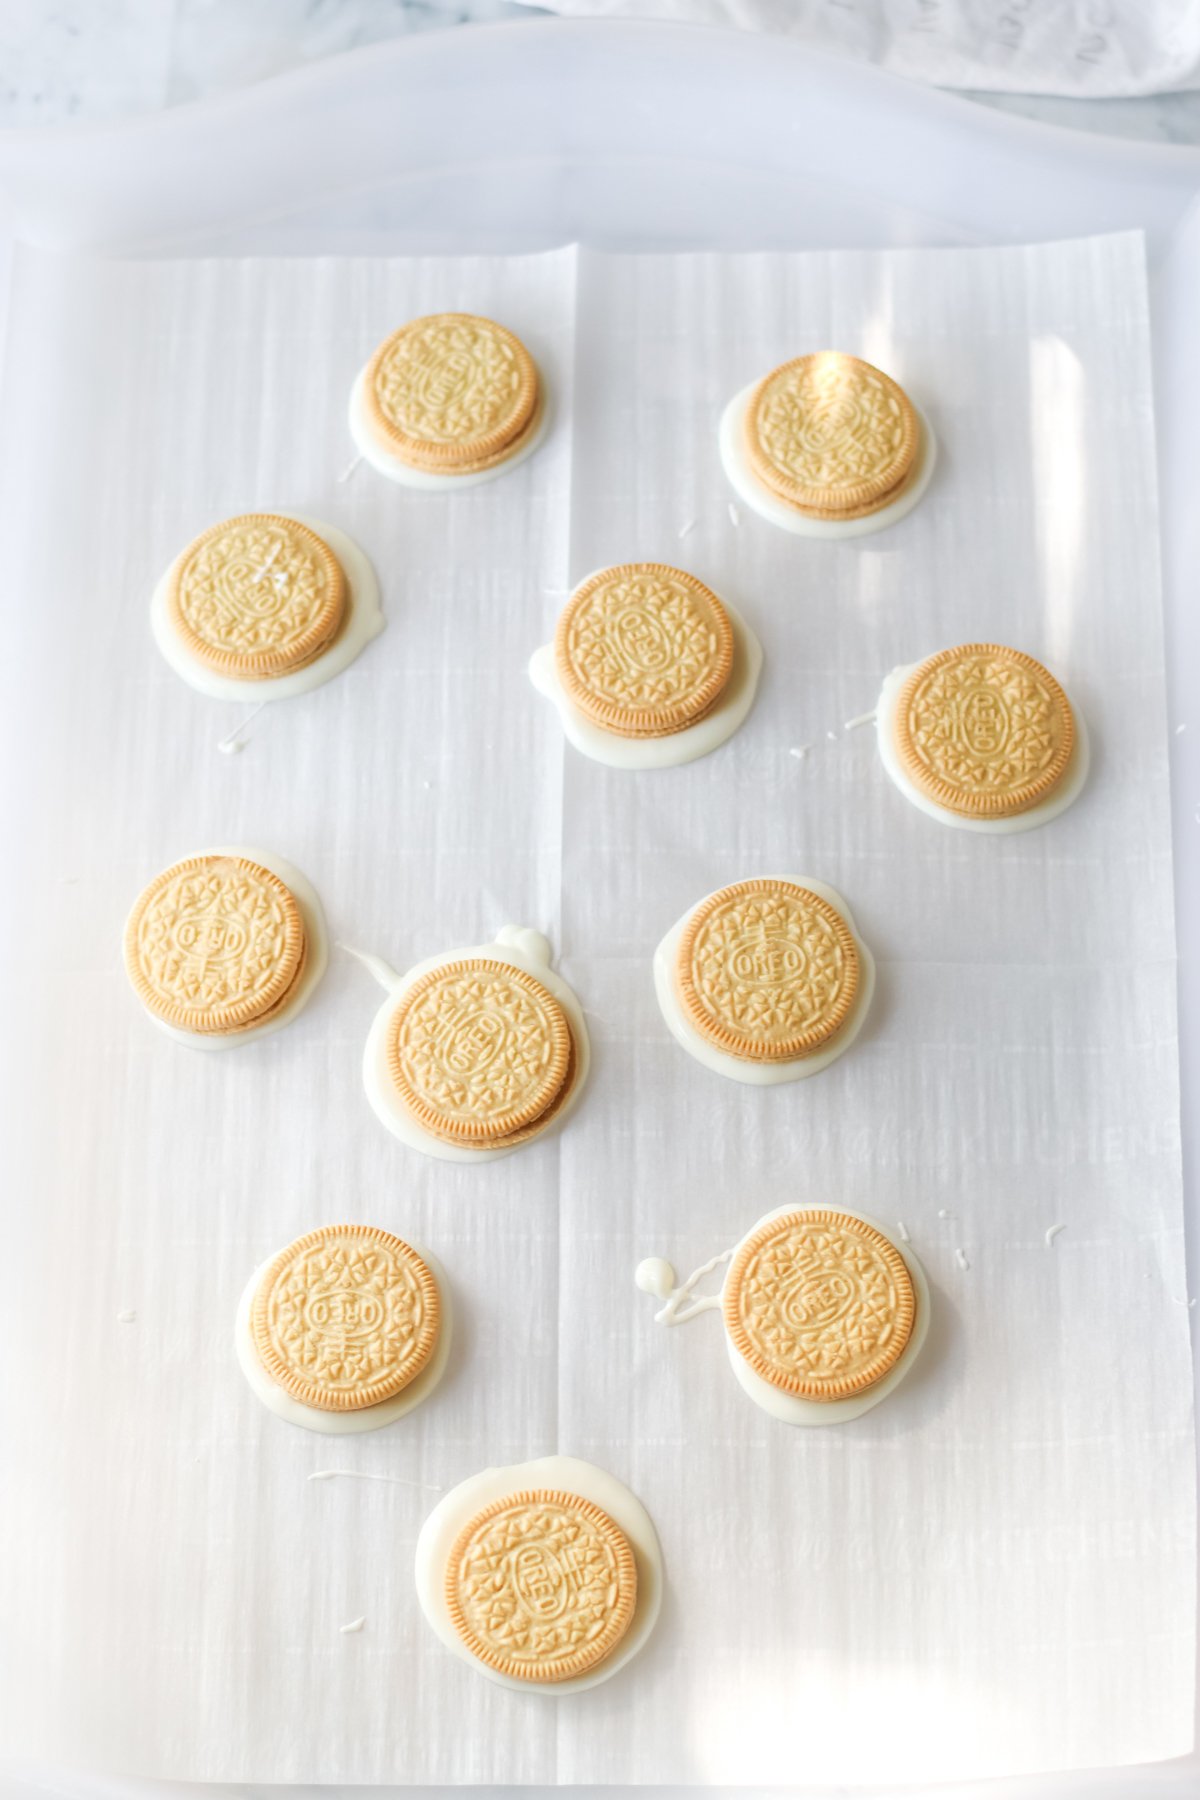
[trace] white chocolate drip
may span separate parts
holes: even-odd
[[[713,1257],[692,1272],[681,1285],[675,1286],[676,1276],[673,1266],[662,1258],[649,1258],[640,1263],[635,1273],[635,1282],[640,1289],[666,1301],[665,1306],[655,1314],[655,1322],[670,1326],[685,1323],[701,1313],[720,1308],[720,1294],[701,1296],[684,1305],[697,1283],[716,1269],[728,1262],[734,1253],[735,1246]]]
[[[220,753],[227,755],[238,754],[244,747],[243,734],[252,721],[262,713],[269,702],[263,701],[253,708],[230,733],[218,740],[216,747]]]
[[[390,991],[400,979],[399,974],[383,959],[371,953],[361,951],[341,941],[336,941],[336,947],[352,957],[368,970],[385,990]]]
[[[442,1491],[439,1485],[394,1476],[341,1468],[329,1468],[311,1472],[305,1479],[309,1482],[323,1482],[338,1478],[347,1478],[402,1486],[436,1492]]]

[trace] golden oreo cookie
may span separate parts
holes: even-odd
[[[536,424],[541,399],[536,365],[516,335],[490,320],[469,314],[445,313],[420,318],[400,327],[377,348],[367,367],[363,383],[367,418],[380,445],[413,469],[450,475],[474,473],[494,466],[518,450]]]
[[[906,680],[896,703],[894,746],[906,776],[924,794],[949,811],[976,818],[1000,818],[1020,814],[1047,798],[1065,774],[1075,745],[1075,723],[1068,697],[1053,676],[1029,655],[992,644],[972,644],[945,650],[923,661]]]
[[[917,1312],[913,1281],[901,1253],[881,1231],[858,1217],[828,1209],[804,1208],[767,1221],[739,1246],[723,1286],[722,1308],[726,1330],[737,1351],[764,1381],[789,1394],[816,1402],[848,1399],[872,1387],[895,1365],[909,1341]]]
[[[213,526],[194,541],[177,560],[169,576],[166,601],[168,616],[189,653],[205,666],[233,679],[255,680],[288,673],[308,665],[332,643],[342,625],[347,603],[347,584],[341,565],[328,544],[313,530],[291,518],[272,514],[245,514]]]
[[[894,500],[914,470],[920,441],[920,421],[899,384],[869,363],[841,352],[823,352],[796,358],[768,374],[753,391],[746,414],[745,448],[753,474],[769,491],[804,515],[820,519],[849,520],[869,515]]]
[[[357,1411],[379,1404],[404,1390],[426,1367],[436,1347],[440,1325],[440,1297],[434,1277],[423,1259],[400,1237],[368,1225],[322,1227],[296,1240],[273,1259],[257,1283],[250,1310],[251,1337],[259,1360],[274,1382],[300,1403],[327,1412]]]
[[[307,944],[303,918],[295,896],[274,872],[242,856],[204,855],[178,862],[157,876],[140,895],[125,926],[124,951],[127,974],[144,1005],[164,1023],[193,1033],[219,1035],[234,1033],[262,1024],[288,1002],[306,964]]]
[[[717,596],[695,577],[665,564],[632,563],[607,568],[589,577],[574,592],[560,616],[555,639],[555,663],[561,686],[577,710],[599,727],[624,737],[663,737],[687,728],[708,713],[727,683],[733,665],[734,637],[728,614]]]
[[[496,1671],[519,1680],[549,1684],[579,1676],[606,1660],[624,1635],[633,1618],[637,1595],[637,1568],[631,1546],[619,1526],[600,1507],[578,1495],[558,1490],[520,1491],[482,1508],[460,1533],[447,1562],[445,1595],[451,1621],[467,1650]]]
[[[543,1118],[554,1105],[567,1080],[572,1051],[571,1030],[562,1007],[541,981],[505,961],[477,958],[439,966],[418,979],[405,991],[388,1023],[387,1051],[390,1076],[400,1099],[425,1130],[450,1141],[491,1147],[502,1143]]]
[[[687,1019],[702,1036],[728,1055],[755,1062],[779,1062],[811,1055],[829,1043],[847,1021],[859,988],[860,960],[854,935],[837,907],[809,889],[772,877],[736,883],[707,898],[690,916],[680,938],[675,972],[677,993]]]

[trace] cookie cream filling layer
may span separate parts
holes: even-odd
[[[843,1423],[860,1416],[882,1402],[907,1376],[920,1353],[928,1330],[931,1304],[927,1278],[910,1245],[897,1240],[878,1219],[839,1205],[837,1210],[873,1226],[889,1240],[906,1265],[916,1293],[916,1310],[908,1342],[893,1367],[868,1389],[847,1399],[828,1401],[814,1401],[787,1393],[768,1382],[745,1361],[722,1322],[728,1356],[739,1384],[757,1406],[775,1418],[791,1424],[811,1426]],[[771,1220],[803,1209],[794,1204],[773,1209],[752,1226],[745,1235],[746,1239]]]
[[[356,448],[364,460],[377,472],[396,483],[420,491],[442,491],[467,489],[496,479],[506,474],[533,455],[544,440],[549,425],[550,407],[544,380],[539,369],[539,398],[534,419],[511,453],[489,468],[458,474],[415,469],[380,444],[373,431],[365,399],[365,368],[354,380],[349,403],[349,428]]]
[[[279,1386],[264,1369],[254,1346],[250,1320],[254,1296],[271,1260],[266,1261],[254,1272],[239,1301],[235,1324],[234,1345],[239,1366],[258,1399],[272,1412],[290,1424],[328,1435],[351,1435],[382,1428],[414,1410],[433,1392],[444,1374],[450,1352],[453,1328],[452,1304],[445,1272],[438,1260],[420,1246],[412,1244],[435,1278],[439,1300],[439,1323],[437,1343],[427,1365],[401,1392],[372,1406],[344,1412],[328,1411],[303,1404]]]
[[[656,1623],[663,1592],[662,1551],[650,1516],[631,1490],[607,1472],[581,1459],[555,1455],[516,1465],[488,1469],[464,1481],[446,1494],[426,1519],[418,1539],[415,1563],[416,1590],[425,1617],[445,1646],[487,1678],[511,1690],[565,1696],[609,1680],[642,1649]],[[462,1530],[481,1509],[510,1495],[533,1489],[562,1490],[579,1495],[603,1509],[622,1530],[633,1551],[637,1572],[637,1597],[632,1620],[607,1659],[577,1677],[546,1683],[521,1680],[497,1671],[472,1654],[453,1627],[445,1597],[446,1571],[450,1553]]]
[[[734,632],[734,658],[727,682],[711,708],[695,724],[659,737],[626,737],[604,729],[583,716],[564,691],[557,672],[553,643],[539,648],[530,659],[529,676],[535,688],[555,705],[566,737],[576,749],[596,762],[615,768],[641,770],[679,766],[705,756],[725,743],[741,726],[753,705],[763,660],[760,642],[740,614],[727,601],[721,600]]]
[[[719,450],[725,473],[740,498],[764,519],[796,535],[829,540],[849,539],[875,533],[897,523],[915,508],[927,489],[936,464],[937,444],[929,419],[913,403],[921,428],[921,440],[915,464],[898,496],[864,517],[842,520],[808,517],[770,492],[755,476],[744,448],[744,426],[750,403],[758,384],[754,382],[739,392],[724,409],[719,430]]]
[[[155,586],[150,611],[152,632],[162,655],[179,676],[198,692],[216,700],[265,702],[289,698],[313,690],[345,670],[384,627],[378,582],[368,558],[355,541],[338,528],[299,513],[282,514],[306,526],[326,542],[337,558],[346,579],[346,610],[340,625],[328,647],[310,662],[290,672],[261,679],[234,679],[207,667],[191,654],[169,617],[167,601],[170,580],[179,559],[172,563]]]
[[[1070,759],[1059,781],[1045,798],[1023,812],[1000,818],[983,818],[960,814],[938,804],[914,784],[902,764],[895,748],[896,710],[906,681],[920,664],[898,666],[885,679],[876,710],[876,736],[880,756],[889,778],[911,804],[933,819],[958,829],[995,834],[1007,834],[1029,830],[1050,822],[1072,806],[1086,783],[1090,761],[1089,741],[1084,721],[1073,699],[1070,706],[1075,728],[1075,739]]]
[[[481,1164],[513,1153],[561,1124],[575,1107],[585,1085],[590,1061],[590,1046],[583,1010],[575,993],[551,968],[551,947],[543,935],[529,928],[504,926],[491,944],[453,950],[428,958],[399,976],[377,958],[361,958],[388,990],[388,996],[376,1015],[367,1038],[363,1063],[364,1086],[373,1109],[387,1129],[412,1148],[443,1161]],[[535,1127],[517,1144],[473,1148],[447,1141],[424,1129],[403,1102],[392,1081],[388,1064],[388,1026],[399,998],[418,978],[441,966],[478,958],[506,962],[537,979],[563,1007],[571,1030],[575,1060],[570,1090],[561,1101],[552,1102],[543,1127]]]
[[[777,1062],[743,1060],[719,1049],[698,1032],[686,1015],[676,990],[675,971],[680,940],[693,913],[711,896],[705,896],[676,922],[656,948],[653,960],[655,989],[660,1009],[673,1036],[697,1061],[716,1073],[749,1085],[775,1085],[804,1079],[821,1071],[849,1050],[859,1033],[868,1013],[876,982],[874,958],[858,933],[852,913],[838,892],[822,882],[803,876],[783,875],[776,878],[808,889],[839,910],[853,936],[860,959],[860,980],[849,1015],[835,1037],[824,1048],[808,1056]]]
[[[217,846],[194,853],[201,856],[243,857],[260,865],[278,877],[295,897],[303,921],[306,941],[306,963],[283,1005],[263,1023],[230,1033],[195,1033],[170,1024],[143,1007],[157,1028],[176,1041],[201,1050],[227,1050],[281,1030],[304,1009],[324,973],[328,959],[329,938],[323,911],[316,889],[295,866],[276,855],[255,847]]]

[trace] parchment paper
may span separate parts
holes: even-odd
[[[1193,1437],[1180,1190],[1170,849],[1147,313],[1140,239],[1131,236],[1037,249],[665,259],[563,253],[521,261],[85,264],[19,255],[1,420],[7,625],[2,725],[11,798],[2,936],[9,1017],[8,1231],[18,1256],[0,1315],[7,1345],[5,1686],[21,1745],[130,1771],[193,1779],[354,1782],[894,1782],[1165,1758],[1191,1745],[1194,1593]],[[387,1136],[367,1107],[358,1063],[380,990],[344,953],[290,1030],[224,1054],[190,1054],[155,1031],[127,991],[118,949],[126,906],[158,867],[214,841],[275,848],[316,882],[336,938],[405,964],[519,921],[547,930],[591,1017],[592,1087],[563,1135],[476,1170],[423,1160]],[[592,1458],[632,1485],[658,1522],[669,1580],[662,1622],[647,1651],[611,1684],[561,1702],[499,1690],[441,1648],[419,1614],[410,1567],[418,1526],[440,1491],[479,1468],[558,1450]],[[936,1311],[922,1366],[882,1408],[840,1429],[788,1430],[754,1409],[735,1383],[714,1317],[667,1333],[631,1273],[652,1252],[688,1271],[786,1201],[842,1203],[904,1225],[933,1282]],[[447,1382],[423,1409],[381,1434],[336,1440],[289,1429],[255,1402],[231,1354],[235,1303],[252,1268],[293,1235],[336,1218],[374,1220],[435,1249],[452,1277],[459,1331]],[[685,907],[722,882],[773,870],[818,876],[844,892],[880,965],[875,1011],[855,1051],[812,1082],[761,1091],[721,1082],[674,1045],[654,1006],[651,949]],[[620,774],[580,760],[524,674],[574,578],[635,556],[679,561],[728,597],[755,626],[767,654],[759,702],[739,737],[712,758],[671,773]],[[389,627],[344,677],[252,721],[240,756],[215,748],[243,714],[183,687],[150,640],[148,594],[177,548],[214,518],[245,508],[291,507],[349,530],[379,569]],[[1087,717],[1096,766],[1081,802],[1047,831],[996,839],[937,828],[887,785],[862,715],[889,667],[969,637],[998,637],[1048,660]],[[935,424],[942,459],[923,506],[891,533],[839,545],[794,539],[731,506],[714,445],[724,400],[786,355],[832,343],[866,354],[902,379]],[[489,312],[522,333],[546,370],[556,415],[544,450],[505,480],[451,497],[404,492],[351,463],[345,396],[370,347],[399,319],[446,306]],[[329,1467],[392,1479],[307,1481]]]

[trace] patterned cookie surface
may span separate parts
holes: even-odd
[[[836,351],[796,358],[767,375],[754,390],[746,415],[745,447],[753,473],[775,495],[809,516],[846,519],[864,516],[887,504],[912,471],[921,434],[915,410],[899,385],[868,362]]]
[[[703,1036],[729,1055],[752,1061],[784,1061],[814,1053],[835,1036],[847,1019],[858,991],[860,960],[853,933],[838,909],[816,893],[792,883],[766,878],[737,883],[707,898],[690,916],[680,937],[676,968],[677,991],[688,1019]]]
[[[426,1130],[452,1141],[490,1144],[519,1132],[550,1109],[566,1080],[571,1054],[571,1033],[564,1011],[545,985],[512,964],[481,958],[443,965],[418,978],[403,994],[388,1024],[387,1048],[390,1076],[402,1101]]]
[[[274,1381],[302,1404],[325,1411],[354,1411],[373,1406],[403,1391],[426,1366],[436,1346],[440,1322],[440,1298],[434,1277],[422,1258],[401,1238],[367,1225],[322,1227],[297,1240],[274,1258],[256,1286],[251,1308],[251,1333],[260,1362]]]
[[[446,1598],[451,1620],[464,1643],[475,1656],[503,1674],[526,1681],[555,1682],[578,1676],[602,1662],[614,1649],[632,1621],[637,1595],[636,1563],[626,1535],[602,1508],[576,1494],[555,1490],[531,1490],[509,1495],[481,1510],[462,1531],[451,1552],[446,1569]]]
[[[658,737],[686,728],[709,710],[727,683],[733,663],[734,641],[729,616],[717,596],[695,577],[665,564],[637,563],[609,567],[591,576],[576,589],[560,617],[555,638],[556,667],[563,689],[580,712],[604,729],[628,737]]]
[[[467,314],[447,313],[416,319],[397,330],[376,350],[365,372],[365,400],[372,425],[388,449],[409,466],[434,472],[467,473],[494,465],[512,453],[534,420],[539,402],[538,372],[528,352],[514,334],[490,320]]]
[[[940,805],[963,816],[998,817],[1019,814],[1047,797],[1066,772],[1076,738],[1072,708],[1062,688],[1043,666],[1024,653],[989,644],[971,644],[943,651],[919,665],[904,684],[895,712],[895,749],[912,783]]]
[[[870,1388],[894,1366],[909,1340],[915,1319],[916,1301],[912,1279],[900,1251],[876,1228],[853,1216],[828,1209],[800,1209],[766,1222],[741,1245],[732,1262],[723,1289],[723,1317],[731,1341],[750,1366],[772,1386],[802,1398],[824,1402],[847,1398]]]
[[[211,527],[190,545],[172,569],[167,596],[168,615],[190,653],[206,666],[232,678],[252,680],[285,673],[310,663],[333,640],[344,617],[347,594],[345,576],[333,551],[317,533],[291,518],[268,514],[246,514]]]
[[[304,967],[307,949],[303,920],[296,898],[278,876],[248,858],[210,855],[187,859],[160,873],[140,895],[127,922],[124,945],[126,968],[137,993],[149,1010],[168,1024],[200,1034],[228,1034],[260,1024],[286,1002]]]

